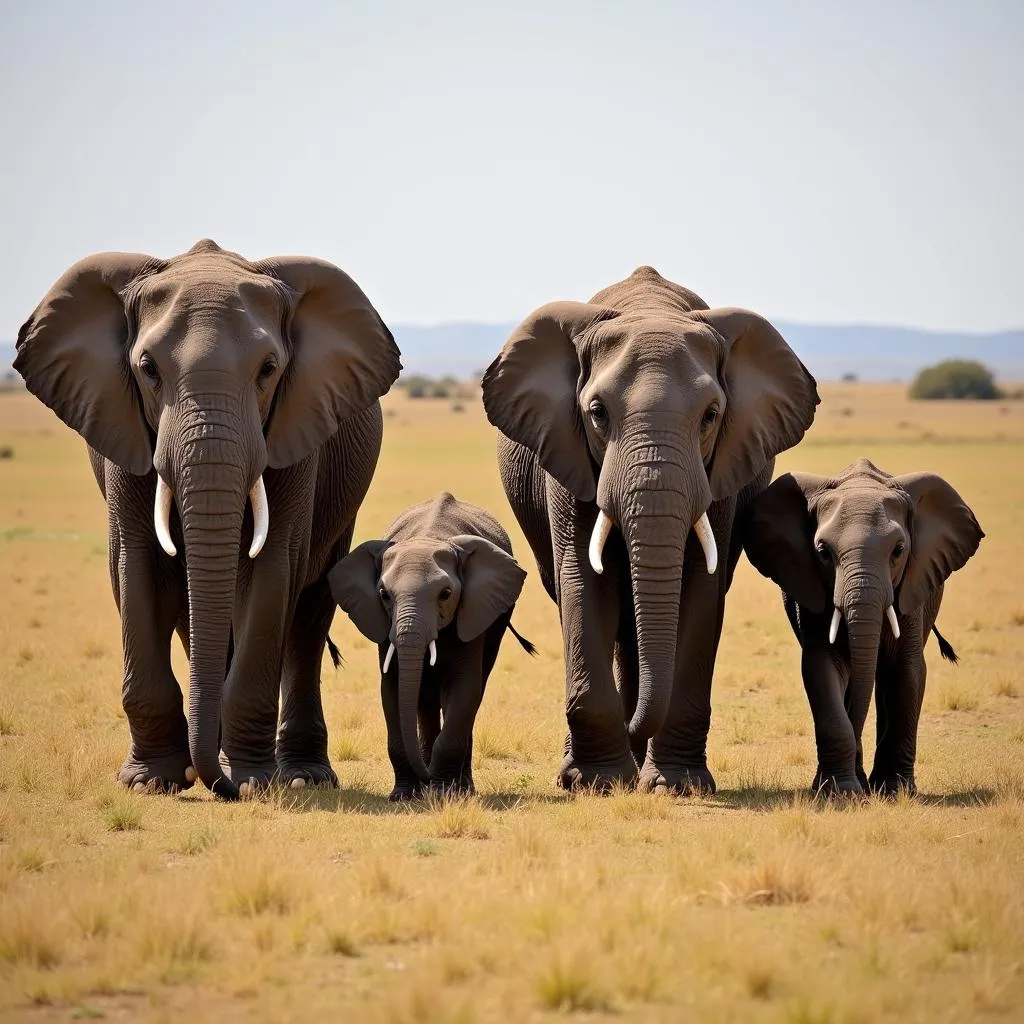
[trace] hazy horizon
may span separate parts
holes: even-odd
[[[126,249],[173,256],[206,235],[250,257],[300,251],[335,261],[356,277],[389,322],[412,325],[515,322],[544,301],[588,296],[647,262],[714,303],[744,305],[792,323],[882,325],[941,331],[990,332],[1024,327],[1019,241],[1024,227],[1024,120],[1017,109],[1024,90],[1024,8],[1011,2],[820,5],[807,2],[712,4],[529,4],[500,9],[460,3],[305,3],[285,9],[265,0],[144,7],[124,2],[21,4],[0,0],[0,131],[10,147],[0,170],[0,203],[5,243],[0,254],[0,340],[10,339],[47,287],[73,261],[97,250]]]

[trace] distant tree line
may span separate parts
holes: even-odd
[[[439,399],[470,397],[471,390],[469,385],[451,376],[446,376],[439,378],[433,378],[423,375],[416,374],[401,376],[396,385],[405,391],[409,398],[418,399],[428,398]]]
[[[912,399],[958,399],[991,400],[1003,397],[990,371],[977,361],[957,359],[944,361],[920,371],[911,385],[909,394]]]

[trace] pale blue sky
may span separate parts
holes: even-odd
[[[695,289],[713,304],[741,304],[785,320],[878,322],[975,330],[1024,326],[1024,2],[675,2],[360,3],[62,0],[0,0],[0,339],[11,336],[53,279],[77,258],[101,249],[129,249],[171,256],[206,235],[251,257],[298,251],[331,259],[351,272],[390,321],[514,320],[551,298],[583,298],[645,262]]]

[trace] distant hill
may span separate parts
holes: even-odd
[[[778,321],[776,325],[818,380],[834,380],[849,372],[864,380],[910,380],[920,368],[944,359],[958,357],[975,359],[988,366],[1001,381],[1024,381],[1024,330],[977,334],[961,332],[935,332],[909,328],[882,326],[797,324]],[[406,372],[437,377],[447,375],[466,377],[486,367],[511,332],[513,324],[449,323],[434,326],[392,325]],[[9,367],[14,357],[14,343],[0,343],[0,378]]]

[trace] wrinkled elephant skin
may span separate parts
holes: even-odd
[[[569,735],[559,785],[604,787],[638,778],[643,788],[683,793],[715,789],[706,761],[711,681],[720,634],[725,597],[739,552],[732,533],[736,513],[770,481],[774,456],[798,442],[812,421],[818,398],[815,382],[777,331],[758,314],[735,308],[709,309],[703,299],[643,266],[627,279],[602,290],[588,303],[558,301],[539,308],[518,326],[483,377],[483,398],[489,421],[499,429],[499,466],[506,494],[533,550],[544,586],[559,608],[563,634]]]
[[[82,259],[58,280],[19,332],[16,365],[30,390],[88,442],[93,469],[109,508],[110,567],[115,600],[121,613],[124,654],[123,704],[131,731],[131,749],[118,778],[137,789],[169,790],[189,787],[197,777],[217,795],[230,799],[273,778],[332,784],[320,694],[320,663],[333,608],[324,573],[350,544],[354,517],[369,485],[380,448],[382,420],[378,401],[400,372],[399,354],[390,333],[356,283],[338,268],[313,258],[287,257],[251,262],[206,240],[169,261],[139,254],[105,253]],[[170,663],[170,643],[176,629],[190,657],[188,718]]]
[[[916,791],[915,768],[918,726],[926,678],[924,647],[930,632],[935,631],[943,655],[954,662],[957,656],[935,627],[946,579],[975,553],[984,535],[971,509],[945,480],[928,472],[893,477],[862,458],[832,478],[792,472],[779,477],[752,505],[742,523],[743,545],[753,565],[782,588],[788,617],[802,648],[802,674],[815,725],[818,766],[811,788],[816,792],[859,795],[869,788],[887,794]],[[873,691],[876,697],[877,740],[873,771],[865,776],[861,739]]]
[[[383,539],[362,543],[332,569],[328,576],[335,599],[367,638],[378,644],[381,670],[381,693],[387,728],[389,756],[396,776],[391,800],[404,800],[416,795],[424,785],[443,791],[472,792],[472,732],[479,705],[527,573],[515,562],[507,533],[488,512],[443,493],[436,498],[407,509],[393,523]]]

